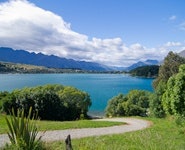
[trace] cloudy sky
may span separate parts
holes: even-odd
[[[0,47],[10,47],[16,49],[22,49],[37,53],[41,52],[48,55],[52,54],[62,57],[70,58],[78,60],[90,61],[112,66],[127,66],[138,61],[142,61],[148,59],[154,59],[161,60],[166,56],[169,51],[179,52],[185,49],[185,0],[155,0],[151,1],[147,0],[68,0],[16,0],[0,0]]]

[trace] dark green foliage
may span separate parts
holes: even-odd
[[[154,93],[151,94],[149,100],[149,105],[150,109],[149,110],[149,115],[153,117],[156,117],[161,118],[165,116],[165,114],[162,104],[162,99],[163,93],[164,93],[166,88],[166,84],[162,82],[161,81]]]
[[[139,67],[130,71],[129,73],[134,76],[148,77],[151,78],[152,77],[153,78],[158,76],[159,66],[157,65],[152,65],[150,66],[145,66]]]
[[[59,91],[59,93],[58,94],[60,99],[62,100],[64,108],[65,108],[65,113],[68,119],[69,120],[73,120],[78,118],[79,119],[82,113],[83,115],[81,116],[87,117],[87,115],[88,109],[91,104],[90,98],[89,95],[84,92],[82,92],[72,87],[67,87],[63,90]]]
[[[167,114],[178,115],[180,115],[185,116],[185,65],[181,65],[179,69],[179,73],[173,76],[168,80],[167,84],[167,88],[162,98],[162,102],[164,109]]]
[[[181,64],[185,64],[185,58],[181,57],[177,54],[172,53],[174,52],[169,52],[167,56],[166,56],[162,65],[160,66],[159,71],[158,77],[154,80],[153,85],[155,89],[156,89],[159,83],[162,82],[167,83],[167,82],[169,78],[177,73],[178,73],[178,69]]]
[[[1,111],[3,103],[3,98],[9,94],[6,90],[5,92],[0,92],[0,111]]]
[[[38,112],[38,116],[43,120],[74,120],[79,119],[81,115],[82,116],[87,117],[88,108],[90,107],[91,103],[91,102],[90,98],[88,94],[77,89],[72,87],[65,87],[61,85],[47,85],[43,86],[40,86],[32,88],[26,88],[19,90],[15,90],[9,94],[2,98],[4,102],[3,105],[3,109],[7,114],[12,107],[16,110],[19,108],[23,108],[24,109],[26,114],[27,114],[30,107],[32,107],[34,112]]]
[[[122,94],[118,94],[120,95],[113,97],[110,101],[109,99],[108,104],[106,110],[106,116],[122,116],[126,113],[125,112],[122,105],[123,102],[127,101],[127,98]]]
[[[153,116],[157,117],[161,117],[165,116],[164,109],[166,108],[163,108],[162,101],[163,94],[165,93],[166,89],[167,83],[170,77],[178,73],[178,69],[180,65],[185,63],[185,58],[181,57],[177,54],[172,53],[174,52],[169,52],[167,56],[166,56],[162,65],[160,66],[159,71],[158,77],[154,80],[153,85],[155,91],[153,95],[150,100],[150,114]]]
[[[132,90],[125,96],[121,94],[117,96],[112,98],[108,103],[108,105],[106,109],[106,115],[109,116],[146,116],[147,114],[147,110],[149,107],[149,97],[150,93],[146,91],[136,90]]]

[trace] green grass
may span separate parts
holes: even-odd
[[[72,143],[73,147],[74,150],[185,150],[185,132],[183,134],[181,129],[176,125],[174,120],[170,119],[153,119],[151,118],[147,120],[154,122],[153,123],[153,125],[149,128],[139,131],[122,134],[116,135],[101,136],[93,137],[78,139],[72,139]],[[53,149],[58,150],[65,149],[65,145],[63,141],[58,141],[60,142],[47,143],[48,150],[52,150]]]
[[[66,121],[62,122],[52,121],[40,121],[39,124],[40,128],[41,126],[41,130],[53,130],[64,129],[68,129],[85,128],[92,128],[105,127],[117,125],[122,125],[125,123],[117,122],[102,121],[98,121],[84,120],[81,120],[77,121]]]
[[[5,119],[5,115],[0,114],[0,134],[5,133],[9,130],[8,129]]]
[[[38,122],[38,126],[40,131],[51,130],[62,130],[67,129],[84,128],[90,128],[105,127],[117,125],[123,125],[123,123],[119,122],[100,121],[83,120],[78,120],[80,121],[62,121],[64,122],[56,121],[40,121]],[[5,115],[0,114],[0,134],[5,133],[7,133],[8,129],[5,119]]]

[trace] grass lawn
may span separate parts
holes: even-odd
[[[48,130],[60,130],[67,129],[84,128],[90,128],[105,127],[117,125],[123,125],[123,123],[119,122],[100,121],[83,120],[78,120],[80,121],[62,121],[64,122],[56,121],[38,121],[39,130],[43,131]],[[0,134],[5,133],[7,133],[8,130],[7,125],[5,119],[5,115],[0,114]]]
[[[93,137],[78,139],[72,139],[72,145],[74,150],[185,150],[185,128],[178,127],[173,119],[160,119],[148,118],[148,120],[153,122],[153,125],[149,128],[139,131],[127,133],[116,135],[101,136],[97,137]],[[64,141],[61,141],[57,142],[47,143],[48,150],[54,150],[52,149],[58,150],[65,149]]]

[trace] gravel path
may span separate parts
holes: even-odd
[[[44,133],[40,132],[39,135],[43,135],[42,140],[45,141],[53,141],[62,140],[66,139],[67,135],[69,135],[70,134],[72,139],[75,138],[80,138],[92,136],[96,136],[112,134],[117,134],[122,133],[139,130],[146,128],[150,126],[150,122],[144,120],[132,118],[106,118],[104,119],[98,119],[95,121],[110,121],[123,122],[127,123],[127,124],[116,126],[109,127],[95,128],[91,128],[75,129],[61,130],[47,131],[43,134]],[[0,147],[4,146],[5,144],[9,142],[8,136],[5,134],[1,134],[0,137]]]

